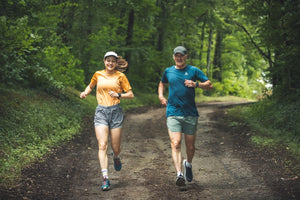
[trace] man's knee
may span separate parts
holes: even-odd
[[[192,152],[196,151],[195,150],[195,145],[191,144],[188,144],[186,147],[187,151]]]
[[[174,138],[171,142],[171,144],[172,148],[176,149],[180,149],[181,145],[181,141],[179,140],[175,140]]]

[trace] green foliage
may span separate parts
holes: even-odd
[[[197,95],[196,98],[196,102],[206,102],[210,101],[211,102],[218,101],[222,102],[220,101],[238,102],[253,102],[253,100],[245,98],[238,97],[234,96],[221,96],[215,97],[209,96]]]
[[[120,105],[124,111],[134,108],[136,108],[144,106],[148,106],[159,105],[160,103],[160,102],[157,95],[154,95],[150,93],[137,92],[136,94],[135,92],[135,98],[130,100],[123,99],[120,104]]]
[[[111,50],[115,50],[129,61],[130,70],[128,76],[131,80],[132,85],[139,89],[155,91],[163,69],[173,64],[172,55],[172,49],[178,45],[183,45],[188,48],[190,56],[189,63],[201,68],[217,86],[213,92],[205,92],[211,95],[224,95],[231,94],[246,97],[254,97],[261,94],[264,89],[261,81],[267,78],[274,87],[274,93],[278,98],[293,95],[297,97],[299,93],[298,67],[299,59],[299,26],[297,22],[299,11],[296,1],[289,0],[284,2],[277,0],[269,2],[265,1],[192,1],[160,1],[144,0],[110,1],[106,0],[88,1],[39,1],[2,1],[0,10],[1,42],[1,59],[0,80],[10,85],[17,84],[32,87],[41,87],[49,91],[71,86],[82,89],[84,80],[87,85],[93,73],[102,68],[102,59],[105,52]]]
[[[80,64],[79,60],[74,58],[74,55],[70,54],[69,48],[61,44],[60,36],[54,36],[53,30],[51,30],[46,32],[43,23],[48,23],[49,27],[55,27],[60,22],[57,17],[49,17],[51,14],[55,16],[54,12],[50,13],[46,12],[42,14],[43,10],[39,10],[37,15],[28,11],[23,10],[25,6],[24,1],[19,1],[19,3],[11,2],[6,2],[5,8],[9,11],[19,9],[21,9],[25,16],[17,17],[10,13],[5,16],[0,16],[0,46],[1,44],[0,59],[1,64],[0,73],[0,81],[9,85],[22,85],[22,87],[40,87],[48,91],[52,90],[61,89],[67,86],[83,87],[83,82],[84,78],[82,70],[76,68]],[[26,4],[30,9],[39,8],[35,4],[38,2],[30,2],[33,4]],[[38,14],[40,21],[34,25],[31,25],[35,22]],[[55,49],[56,53],[52,52],[48,49]],[[60,48],[57,46],[63,46]]]
[[[90,44],[86,49],[89,53],[90,56],[87,64],[89,67],[87,71],[89,75],[88,79],[89,81],[91,77],[94,72],[100,70],[101,65],[103,70],[104,69],[103,58],[104,54],[108,51],[117,49],[120,47],[117,45],[110,45],[113,43],[117,41],[121,41],[125,39],[123,38],[122,38],[116,34],[116,28],[118,26],[114,26],[115,28],[112,28],[108,26],[103,26],[102,29],[95,33],[90,34],[89,37],[89,44]],[[112,23],[117,23],[116,19],[115,21],[111,19]],[[121,56],[120,52],[117,53]]]
[[[37,51],[38,49],[33,44],[41,39],[39,37],[33,34],[31,29],[28,25],[28,17],[26,16],[19,18],[16,20],[11,20],[5,16],[0,16],[0,42],[1,46],[0,59],[1,64],[0,73],[0,78],[1,82],[12,83],[26,81],[28,85],[29,76],[31,71],[38,70],[40,66],[34,61],[39,55]]]
[[[300,149],[299,145],[300,141],[299,133],[300,129],[300,113],[299,115],[300,102],[299,100],[295,102],[291,101],[279,101],[275,99],[266,99],[250,106],[231,109],[229,115],[241,118],[246,121],[252,128],[255,132],[251,138],[253,142],[260,145],[271,146],[275,145],[283,146],[287,147],[297,154],[300,154]]]
[[[270,1],[251,1],[241,0],[241,12],[243,13],[240,18],[252,22],[248,25],[252,27],[251,34],[257,45],[257,49],[260,49],[261,54],[264,54],[265,59],[269,61],[269,66],[267,70],[269,79],[270,79],[274,89],[273,94],[279,99],[293,98],[295,99],[299,98],[299,77],[300,70],[297,66],[300,60],[299,56],[300,48],[299,44],[300,40],[299,37],[300,31],[298,19],[300,15],[299,0],[292,0],[282,1],[278,0]]]
[[[80,63],[80,61],[73,56],[69,51],[69,47],[63,47],[51,46],[53,47],[48,47],[44,50],[45,56],[45,58],[44,63],[50,67],[52,73],[51,73],[53,77],[56,81],[62,82],[64,86],[70,86],[78,88],[83,88],[84,86],[84,74],[82,69],[78,69],[76,68]]]
[[[216,60],[210,68],[210,74],[206,75],[218,85],[213,92],[205,92],[211,95],[225,95],[230,94],[251,97],[261,94],[262,88],[258,80],[262,80],[262,73],[267,74],[265,70],[267,63],[263,63],[246,35],[236,27],[235,21],[240,21],[248,30],[255,31],[255,26],[245,20],[245,16],[238,12],[251,4],[238,4],[238,1],[228,1],[224,2],[214,1],[192,1],[188,4],[184,1],[161,1],[157,2],[149,0],[108,1],[104,0],[92,1],[85,1],[81,0],[76,2],[66,0],[58,2],[46,1],[32,1],[25,3],[21,1],[4,1],[2,5],[10,11],[19,11],[15,13],[2,10],[1,25],[3,47],[1,53],[4,68],[1,68],[1,81],[11,84],[23,82],[27,86],[34,87],[39,86],[49,91],[63,88],[67,86],[73,86],[79,89],[83,88],[83,81],[88,84],[93,73],[103,67],[102,60],[105,51],[114,50],[124,57],[129,60],[129,72],[128,76],[132,85],[137,89],[155,92],[163,69],[173,64],[172,55],[172,49],[178,45],[185,45],[189,50],[190,56],[189,63],[200,67],[206,74],[209,62],[208,58],[220,59],[217,64]],[[217,34],[221,35],[218,46],[214,46]],[[214,71],[218,72],[222,76],[214,79]],[[208,36],[212,36],[212,45],[208,44]],[[263,15],[265,10],[261,9],[258,13]],[[258,25],[264,25],[264,21],[260,20]],[[221,56],[213,58],[216,53]],[[134,19],[130,22],[130,16]],[[134,29],[131,33],[129,28]],[[251,11],[245,13],[250,15]]]
[[[0,92],[1,96],[0,103],[0,108],[1,112],[0,119],[1,126],[0,131],[0,169],[1,185],[6,184],[11,185],[19,177],[22,169],[34,162],[42,159],[46,154],[50,153],[52,148],[60,145],[68,141],[78,134],[81,128],[81,122],[83,115],[92,114],[94,110],[94,105],[89,105],[85,100],[84,104],[79,98],[79,92],[76,92],[76,100],[73,96],[75,95],[71,90],[67,89],[63,95],[65,99],[58,99],[37,91],[29,90],[7,91],[9,90],[1,88]]]

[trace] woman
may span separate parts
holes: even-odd
[[[114,51],[110,51],[105,54],[104,59],[105,69],[100,71],[95,72],[91,80],[90,84],[86,87],[85,91],[80,94],[80,98],[85,98],[97,84],[96,95],[98,105],[95,112],[94,121],[96,137],[98,141],[99,150],[98,153],[103,178],[103,182],[101,188],[104,192],[110,189],[110,182],[108,178],[108,158],[107,154],[109,133],[111,138],[111,145],[113,152],[114,167],[116,171],[121,171],[122,165],[119,156],[121,149],[120,147],[121,143],[121,131],[124,116],[122,109],[119,105],[121,99],[132,99],[134,96],[129,81],[125,75],[117,70],[118,55]]]

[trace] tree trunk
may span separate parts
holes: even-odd
[[[161,8],[161,11],[158,18],[159,20],[159,22],[157,24],[157,33],[158,37],[157,39],[157,43],[156,50],[162,52],[163,50],[163,43],[165,35],[165,25],[164,23],[167,13],[166,7],[163,1],[157,1],[157,5]]]
[[[207,18],[205,17],[203,22],[201,34],[201,42],[199,55],[199,59],[201,62],[202,58],[202,54],[203,48],[204,44],[203,46],[204,43],[205,29]]]
[[[126,47],[130,47],[132,44],[133,35],[134,21],[134,11],[132,8],[129,13],[128,22],[127,34],[126,41]],[[128,63],[130,63],[131,57],[131,51],[126,51],[125,54],[125,59],[126,59]],[[129,68],[128,67],[126,71],[128,72]]]
[[[211,52],[212,40],[213,30],[212,32],[212,27],[210,27],[209,34],[208,48],[207,51],[207,77],[210,78],[210,74],[211,58]]]
[[[220,83],[222,80],[222,71],[221,58],[221,54],[222,50],[221,48],[223,36],[221,31],[222,30],[218,29],[216,39],[216,43],[214,56],[213,65],[213,78],[219,81]]]

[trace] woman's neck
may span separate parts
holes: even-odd
[[[106,70],[108,69],[105,70],[106,74],[109,74],[110,75],[115,73],[117,71],[115,70]]]

